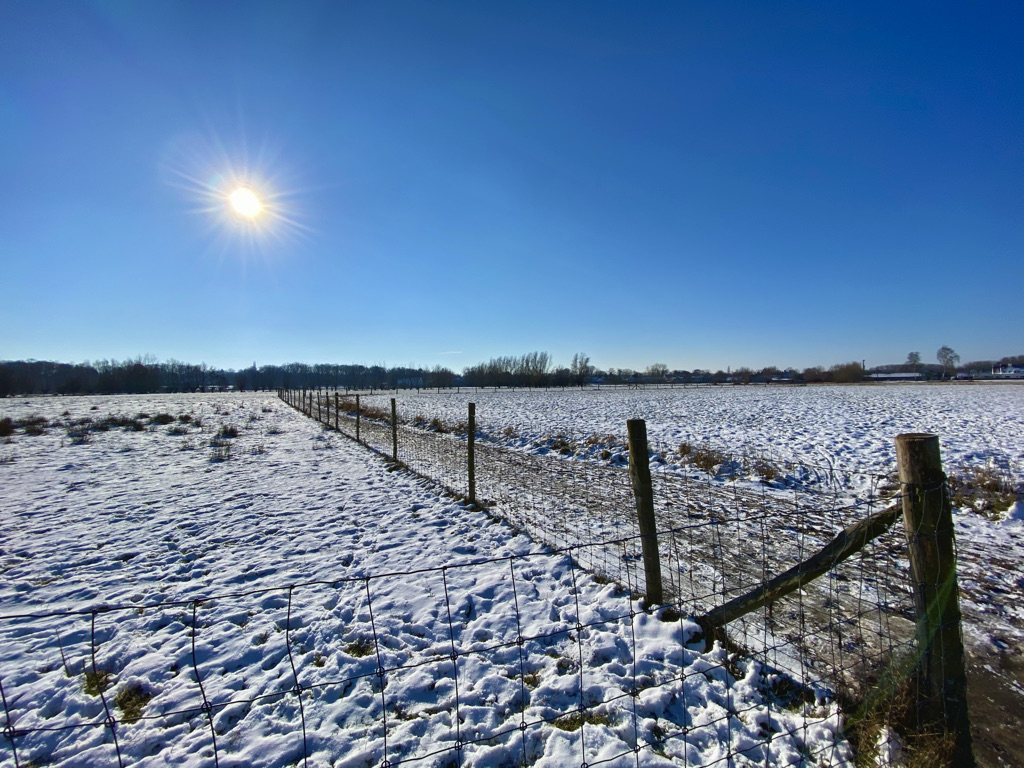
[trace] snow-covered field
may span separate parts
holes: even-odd
[[[858,386],[728,386],[638,390],[465,391],[460,394],[402,391],[397,395],[400,413],[408,418],[418,414],[452,423],[466,419],[467,402],[475,401],[478,425],[491,440],[525,448],[561,435],[581,443],[590,435],[612,435],[624,440],[627,418],[645,418],[651,443],[673,448],[681,442],[706,443],[718,450],[833,467],[852,473],[882,474],[895,468],[894,436],[907,432],[927,432],[939,434],[946,467],[990,465],[1010,472],[1024,482],[1024,385],[994,383],[962,384],[901,384]],[[363,402],[383,407],[389,396],[364,397]]]
[[[607,765],[845,765],[851,760],[834,704],[781,701],[772,692],[772,674],[750,662],[686,646],[696,625],[642,613],[629,596],[579,570],[567,556],[551,553],[482,513],[437,496],[414,476],[390,472],[376,456],[306,419],[269,394],[14,399],[1,403],[0,418],[41,416],[50,423],[147,413],[139,432],[129,423],[100,432],[53,426],[34,436],[19,429],[0,449],[0,573],[0,679],[5,707],[20,765],[93,766],[118,764],[107,712],[117,720],[116,741],[125,765],[251,766],[508,765],[566,766],[605,761]],[[516,399],[476,398],[484,422],[538,436],[553,429],[609,430],[646,399],[640,397],[588,425],[583,410],[570,419],[560,401],[531,415]],[[151,424],[151,416],[197,416],[203,422]],[[0,745],[0,767],[16,765],[8,740]],[[224,424],[236,426],[239,434],[210,445]],[[430,402],[459,410],[458,399],[426,399]]]

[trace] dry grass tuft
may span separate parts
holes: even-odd
[[[1012,477],[1007,473],[992,467],[965,467],[949,476],[948,480],[953,506],[959,508],[967,508],[991,518],[997,517],[999,513],[1007,510],[1024,492],[1024,488],[1019,488],[1014,485]]]
[[[122,712],[122,724],[132,724],[142,717],[145,705],[153,698],[153,694],[145,689],[141,684],[135,683],[122,688],[115,696],[115,704]]]
[[[611,720],[608,714],[589,711],[573,713],[556,719],[552,724],[557,728],[564,731],[571,732],[578,730],[586,723],[592,725],[610,725]]]
[[[362,658],[371,655],[375,650],[374,645],[371,641],[364,638],[360,638],[346,645],[344,650],[347,654],[356,658]]]
[[[88,669],[84,671],[84,681],[83,690],[87,695],[98,696],[109,688],[112,681],[112,674],[108,671],[98,667],[96,670]]]

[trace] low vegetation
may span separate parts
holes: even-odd
[[[950,474],[948,480],[953,507],[970,509],[991,518],[995,518],[1010,508],[1016,501],[1024,496],[1024,486],[1015,485],[1009,474],[992,467],[966,467]]]
[[[83,689],[86,694],[92,696],[98,696],[109,688],[112,681],[112,676],[110,672],[101,668],[87,669],[84,672],[84,678]]]
[[[115,704],[122,712],[121,722],[125,724],[132,724],[142,717],[146,705],[154,696],[142,684],[134,683],[122,687],[115,696]]]

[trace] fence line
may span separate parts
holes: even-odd
[[[336,694],[361,690],[373,696],[369,709],[373,765],[436,765],[439,757],[461,766],[501,746],[522,766],[535,760],[536,734],[552,730],[580,734],[575,745],[581,765],[638,765],[642,756],[686,752],[685,745],[721,738],[720,732],[736,728],[735,717],[764,715],[760,706],[710,711],[700,724],[685,719],[674,728],[645,729],[637,707],[663,690],[682,692],[711,678],[732,685],[742,675],[736,659],[724,653],[687,666],[683,658],[696,659],[698,626],[667,606],[652,617],[657,625],[674,626],[682,658],[656,669],[637,652],[636,623],[644,614],[629,592],[607,595],[599,610],[580,602],[580,586],[586,577],[579,565],[588,546],[630,549],[638,542],[626,540],[440,566],[315,581],[142,604],[102,605],[67,611],[30,611],[0,616],[6,635],[36,649],[31,676],[24,671],[0,678],[9,753],[15,767],[48,757],[62,758],[83,742],[76,765],[144,765],[161,754],[152,741],[135,738],[140,725],[161,724],[174,740],[188,727],[194,752],[216,767],[238,749],[229,745],[231,714],[257,707],[286,707],[291,714],[289,755],[305,766],[315,754],[345,754],[345,739],[325,737],[326,715],[323,704]],[[410,713],[400,710],[404,694],[419,671],[438,681],[467,682],[478,661],[515,671],[501,686],[512,712],[496,723],[482,725],[469,714],[480,705],[454,695],[446,705],[426,709],[416,717],[449,724],[447,737],[426,744],[408,727]],[[225,632],[252,632],[233,618],[247,605],[257,607],[257,643],[282,646],[272,652],[288,657],[289,677],[247,695],[234,690],[216,673],[232,664],[216,650]],[[116,658],[126,655],[135,636],[142,636],[175,669],[161,706],[133,713],[113,701]],[[730,766],[743,759],[759,763],[788,754],[787,737],[814,744],[808,733],[830,716],[815,716],[808,705],[806,715],[752,743],[724,738],[721,756],[705,764]],[[590,649],[584,647],[595,632],[629,639],[623,688],[596,700],[585,680]],[[65,685],[81,686],[98,701],[60,722],[19,702],[21,691],[44,674],[61,676]],[[499,631],[484,639],[475,631],[471,599],[481,572],[507,564],[513,601],[490,605],[490,625]],[[570,573],[574,601],[556,618],[544,600],[528,600],[530,582],[554,563]],[[431,606],[432,624],[419,626],[426,639],[418,650],[407,646],[416,633],[395,630],[403,621],[378,609],[398,585],[415,594],[403,596],[407,605]],[[348,603],[352,617],[342,631],[348,642],[330,665],[317,665],[320,626],[334,623],[336,611],[321,608]],[[613,755],[588,749],[586,736],[613,718],[625,723],[632,745]],[[567,686],[557,691],[538,688],[527,659],[550,655],[565,672]],[[812,689],[780,690],[787,707],[806,699],[818,704]],[[808,748],[808,757],[829,761],[838,744]],[[777,685],[775,671],[767,667],[757,673],[767,692]],[[40,640],[49,636],[58,641],[40,654]],[[154,626],[172,630],[157,637]]]
[[[392,572],[346,574],[337,580],[294,583],[159,602],[0,614],[0,638],[24,648],[24,663],[0,671],[7,768],[71,758],[76,765],[157,765],[169,749],[184,749],[201,765],[233,764],[262,737],[260,730],[239,728],[254,711],[259,723],[287,724],[278,734],[280,763],[309,765],[350,752],[352,733],[360,734],[368,764],[434,766],[506,763],[530,765],[553,733],[563,734],[573,764],[626,766],[662,760],[689,765],[849,765],[851,756],[839,737],[838,701],[846,714],[846,735],[864,754],[871,751],[884,724],[910,738],[936,732],[936,716],[956,726],[966,722],[966,710],[942,684],[957,650],[945,618],[951,593],[948,571],[915,567],[913,579],[904,534],[894,527],[867,541],[854,558],[830,562],[827,574],[728,622],[727,636],[697,620],[771,582],[773,577],[812,558],[850,526],[895,504],[939,510],[948,495],[944,480],[903,477],[893,496],[850,499],[838,488],[790,489],[654,468],[650,475],[665,601],[654,607],[642,552],[652,536],[637,525],[635,487],[625,466],[531,455],[468,440],[473,420],[447,434],[401,424],[397,408],[378,411],[325,393],[280,392],[286,402],[467,501],[471,498],[550,547],[545,551]],[[228,670],[261,666],[219,650],[239,631],[287,667],[281,677],[240,682]],[[118,676],[118,659],[130,658],[139,642],[168,665],[155,690]],[[65,685],[85,692],[61,719],[30,693],[44,683],[54,691]],[[537,592],[536,579],[556,571],[569,586],[570,601],[558,607]],[[908,523],[911,544],[940,540],[943,529]],[[658,719],[652,702],[681,700],[677,716]],[[493,683],[495,699],[481,700],[473,685],[481,675]],[[959,765],[970,764],[970,741],[950,745]],[[340,720],[336,704],[351,697],[363,703]],[[733,692],[742,681],[761,698],[738,700]],[[598,749],[612,730],[620,740],[617,752]],[[672,641],[651,643],[661,627],[672,627]],[[587,684],[601,673],[614,685]],[[557,686],[538,683],[546,669]],[[702,702],[697,716],[686,705]]]
[[[725,604],[761,588],[786,570],[798,574],[800,588],[789,599],[765,601],[762,611],[730,620],[728,637],[737,646],[800,680],[828,685],[852,702],[867,702],[888,686],[888,697],[897,696],[893,667],[919,657],[924,647],[922,589],[957,595],[947,551],[944,570],[928,576],[941,586],[926,588],[920,574],[913,575],[907,543],[919,540],[918,528],[907,519],[904,533],[881,511],[905,497],[904,486],[883,473],[867,476],[869,491],[860,498],[851,497],[844,487],[847,475],[827,466],[827,483],[789,489],[771,478],[785,477],[786,468],[761,457],[719,457],[721,464],[702,472],[671,471],[665,466],[675,447],[655,444],[651,453],[662,461],[651,474],[660,553],[658,557],[668,601],[687,616],[707,616]],[[582,566],[641,595],[651,592],[645,573],[634,485],[625,466],[601,462],[556,459],[477,443],[473,468],[477,500],[519,529],[555,548],[592,543],[626,534],[635,545],[619,554],[589,546]],[[362,417],[363,443],[433,480],[458,497],[468,498],[469,455],[466,424],[459,424],[448,434],[402,423],[395,407],[384,418],[392,428],[387,436]],[[958,766],[970,758],[969,735],[962,682],[944,691],[943,719],[924,706],[925,693],[913,690],[914,728],[923,733],[936,728],[957,734]],[[806,561],[816,555],[864,518],[883,518],[854,558],[841,564],[831,561],[825,578],[808,579]],[[963,674],[962,646],[952,642],[960,637],[959,612],[954,623],[931,622],[947,631],[938,657]],[[343,412],[335,415],[339,430],[350,435],[351,410],[338,398]],[[758,484],[738,482],[753,467],[762,480]],[[941,483],[929,492],[949,494],[939,466]],[[952,547],[952,523],[948,524],[948,547]]]

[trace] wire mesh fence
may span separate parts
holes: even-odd
[[[908,720],[906,712],[920,710],[921,693],[906,693],[907,668],[915,666],[921,654],[919,582],[912,578],[907,543],[918,535],[894,524],[902,498],[901,486],[892,474],[849,473],[835,466],[792,465],[760,455],[728,454],[700,446],[649,444],[660,562],[666,602],[683,616],[700,617],[761,587],[777,574],[797,569],[860,521],[886,518],[851,560],[830,563],[821,578],[799,578],[799,589],[729,620],[728,632],[718,631],[715,638],[805,685],[823,685],[843,700],[874,726]],[[581,566],[641,596],[647,592],[633,486],[623,453],[601,449],[598,461],[577,459],[578,451],[556,439],[543,452],[533,453],[477,442],[474,447],[475,501],[552,548],[583,546]],[[405,416],[395,409],[396,430],[376,429],[364,443],[386,455],[393,455],[420,474],[433,479],[455,495],[466,497],[469,434],[464,422],[446,434],[439,420]],[[589,442],[612,449],[626,442],[614,436],[594,436]],[[362,416],[342,405],[340,426]],[[893,703],[895,698],[909,696],[915,701]]]
[[[848,526],[898,501],[890,478],[880,475],[861,478],[856,487],[869,489],[858,498],[848,492],[849,479],[831,467],[801,467],[799,472],[818,471],[813,485],[791,469],[761,457],[704,453],[688,464],[679,452],[698,453],[697,449],[652,443],[654,500],[665,592],[676,609],[696,617],[746,592],[814,554]],[[752,652],[770,654],[772,663],[803,678],[813,673],[852,691],[878,675],[891,657],[909,653],[914,633],[914,608],[904,536],[897,527],[872,541],[855,560],[802,588],[792,598],[757,615],[742,617],[729,628],[735,641]],[[641,595],[646,593],[633,486],[623,457],[601,462],[562,458],[556,451],[541,455],[479,443],[475,445],[475,499],[521,530],[554,548],[587,545],[584,567]],[[390,425],[359,414],[361,440],[385,456],[394,455],[396,434],[398,460],[458,496],[467,496],[468,443],[465,422],[446,433],[414,427],[430,425],[425,417],[413,417],[393,433]],[[355,410],[351,402],[322,395],[321,420],[354,437]],[[622,552],[599,545],[609,540],[634,542]],[[390,410],[379,408],[371,412],[390,420]]]
[[[329,765],[341,757],[366,765],[531,765],[554,752],[559,765],[752,765],[845,764],[850,752],[839,735],[838,718],[825,693],[789,684],[779,671],[725,652],[702,653],[699,626],[670,609],[647,613],[628,591],[598,584],[581,566],[588,546],[451,565],[144,604],[98,605],[76,610],[3,615],[4,642],[18,644],[23,663],[6,667],[1,682],[7,751],[3,765],[149,766],[180,762],[191,765]],[[30,693],[42,685],[54,692],[71,688],[74,706],[58,713]],[[540,592],[553,571],[567,589],[555,601]],[[231,635],[245,635],[249,658],[238,658]],[[756,688],[756,695],[735,693],[740,682]],[[603,542],[629,551],[635,541]]]
[[[7,648],[0,671],[6,750],[0,766],[60,765],[335,765],[338,759],[369,766],[612,765],[852,765],[856,754],[878,753],[887,728],[909,726],[925,733],[935,720],[910,722],[936,695],[918,660],[931,645],[917,621],[925,588],[942,591],[926,574],[911,578],[906,536],[898,525],[872,537],[852,558],[830,562],[826,574],[728,621],[727,632],[702,620],[813,557],[862,520],[881,515],[909,491],[885,477],[871,478],[868,494],[853,497],[831,467],[821,472],[832,481],[809,484],[758,457],[721,457],[703,467],[686,462],[679,446],[651,444],[653,491],[666,599],[658,607],[646,604],[645,553],[629,471],[622,456],[599,462],[530,453],[474,442],[469,420],[450,429],[416,414],[392,421],[392,410],[325,393],[281,392],[285,401],[456,495],[473,501],[550,548],[546,551],[401,572],[367,574],[172,601],[0,615],[0,634]],[[68,692],[47,700],[40,704],[40,689]],[[941,667],[948,650],[942,645],[933,657]]]

